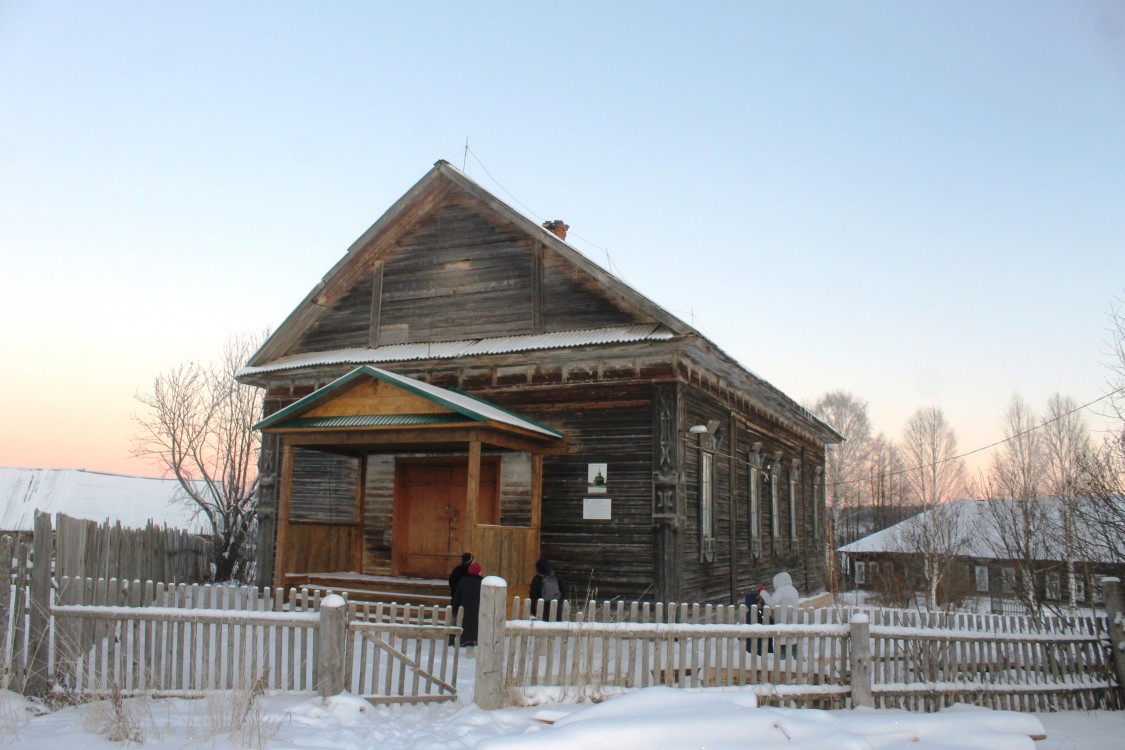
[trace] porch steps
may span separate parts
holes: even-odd
[[[352,602],[375,602],[439,606],[449,605],[450,601],[448,582],[439,580],[366,575],[350,573],[303,574],[299,587],[308,591],[317,590],[345,595]]]

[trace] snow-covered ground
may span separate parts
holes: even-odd
[[[343,695],[326,701],[310,696],[266,696],[250,702],[246,694],[225,693],[202,699],[127,699],[118,703],[99,701],[43,713],[19,695],[0,692],[0,743],[30,750],[140,746],[162,750],[240,747],[268,750],[310,748],[424,750],[605,750],[777,749],[982,750],[1055,749],[1118,750],[1125,745],[1125,712],[1024,714],[958,707],[934,715],[881,710],[826,711],[757,707],[754,695],[734,689],[685,690],[658,687],[644,689],[597,704],[551,703],[486,712],[471,705],[472,659],[458,680],[463,699],[458,703],[374,707],[361,699]],[[133,740],[111,739],[125,734]]]

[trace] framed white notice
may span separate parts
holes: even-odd
[[[584,498],[583,505],[583,520],[611,520],[611,498]]]
[[[605,494],[607,491],[608,468],[606,463],[592,463],[588,465],[588,475],[587,490],[588,494]]]

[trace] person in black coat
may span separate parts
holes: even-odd
[[[545,620],[549,618],[551,601],[558,601],[555,618],[560,619],[562,603],[566,596],[565,586],[563,582],[553,571],[549,562],[546,558],[540,558],[535,564],[537,573],[530,585],[530,599],[539,619]],[[542,610],[538,611],[540,599],[544,600]]]
[[[468,567],[466,574],[460,578],[452,598],[452,605],[455,612],[459,608],[463,608],[461,646],[472,646],[476,644],[478,636],[481,586],[483,580],[481,575],[482,569],[480,563],[472,562]]]
[[[451,599],[455,592],[459,581],[468,571],[469,566],[473,559],[473,555],[469,552],[464,552],[461,557],[461,563],[454,568],[450,574],[448,581],[450,589],[450,593]]]

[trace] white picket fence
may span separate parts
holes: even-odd
[[[49,682],[74,695],[139,694],[191,697],[232,690],[251,690],[261,693],[323,691],[326,685],[344,687],[375,702],[405,702],[454,699],[459,650],[448,648],[449,638],[458,639],[461,632],[451,608],[387,604],[350,606],[342,621],[345,635],[335,640],[325,637],[321,592],[214,585],[167,585],[136,581],[62,579],[50,610],[52,657],[48,660]]]
[[[504,660],[497,677],[477,681],[477,702],[503,704],[513,695],[531,699],[553,689],[560,697],[595,698],[650,685],[686,687],[735,686],[755,692],[764,703],[809,707],[872,705],[930,711],[959,702],[1017,710],[1121,708],[1120,694],[1103,622],[1094,618],[1036,623],[1028,618],[828,608],[764,614],[780,624],[746,624],[746,607],[605,603],[572,611],[567,606],[544,621],[532,618],[530,603],[517,600],[511,619],[481,619],[481,650]]]
[[[529,602],[517,600],[510,617],[504,610],[506,595],[497,602],[483,602],[477,655],[477,700],[485,705],[553,692],[562,698],[595,698],[651,685],[686,687],[735,686],[756,692],[764,703],[822,707],[865,705],[932,710],[958,702],[1018,710],[1094,709],[1122,707],[1103,619],[1032,621],[1028,618],[825,608],[796,612],[783,624],[746,624],[746,607],[612,602],[578,608],[562,607],[546,620],[533,619]],[[10,587],[2,661],[6,678],[41,661],[46,667],[45,683],[85,696],[111,693],[195,696],[238,689],[268,692],[347,690],[377,703],[455,700],[461,649],[455,648],[461,625],[451,608],[372,604],[345,606],[335,641],[325,623],[320,592],[62,578],[52,592],[41,639],[33,637],[32,612],[11,606],[28,587]],[[494,586],[483,589],[486,597],[497,597]]]

